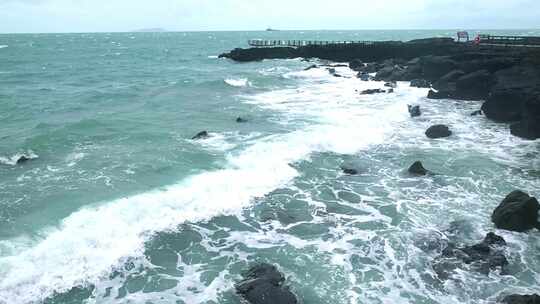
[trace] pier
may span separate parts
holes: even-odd
[[[254,47],[293,47],[316,46],[344,46],[348,45],[361,46],[386,45],[398,44],[400,42],[388,41],[344,41],[312,40],[270,40],[256,39],[252,39],[248,41],[249,46]]]
[[[482,34],[477,36],[476,42],[481,45],[503,46],[514,47],[540,47],[540,37],[532,36],[513,36],[491,35],[486,35]]]

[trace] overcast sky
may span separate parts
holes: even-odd
[[[21,32],[71,32],[126,31],[145,28],[162,28],[181,31],[196,30],[260,30],[269,27],[281,29],[483,29],[522,28],[540,28],[540,0],[147,0],[0,0],[0,32],[6,33]]]

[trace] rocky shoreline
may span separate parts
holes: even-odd
[[[315,58],[341,62],[347,61],[351,69],[358,72],[357,77],[363,80],[408,81],[414,86],[431,88],[427,97],[433,99],[484,100],[481,110],[490,120],[509,124],[511,134],[529,140],[540,138],[540,48],[522,48],[488,47],[457,43],[453,39],[432,38],[402,42],[396,42],[366,46],[308,46],[296,48],[260,48],[238,49],[220,55],[221,58],[227,58],[240,62],[258,61],[264,59]]]
[[[237,49],[219,56],[241,62],[256,61],[265,59],[314,58],[348,63],[349,68],[357,72],[357,77],[365,81],[372,80],[385,81],[392,91],[392,83],[398,81],[409,81],[413,87],[429,88],[428,99],[469,100],[483,101],[481,108],[470,115],[483,114],[492,121],[508,124],[512,135],[531,140],[540,139],[540,49],[522,49],[498,47],[487,47],[456,43],[453,39],[433,38],[404,42],[395,42],[370,46],[308,46],[296,48],[261,48]],[[463,267],[486,275],[495,270],[505,275],[508,265],[506,240],[490,231],[480,243],[464,246],[447,241],[440,244],[427,244],[426,251],[436,247],[443,250],[432,263],[433,269],[441,281],[448,280],[452,272]],[[237,293],[250,303],[255,304],[273,303],[271,299],[280,299],[280,303],[299,303],[295,295],[284,285],[285,279],[274,265],[260,264],[252,267],[236,287]],[[491,219],[497,229],[525,233],[532,229],[540,229],[540,224],[537,217],[540,206],[537,199],[522,191],[516,190],[505,197],[491,215]],[[540,303],[540,295],[516,295],[502,296],[497,300],[501,303]],[[451,136],[452,132],[445,125],[434,125],[425,132],[428,138],[443,138]],[[433,175],[418,160],[408,170],[411,175],[419,177]],[[418,106],[408,106],[411,117],[421,116],[421,111]],[[342,167],[344,174],[354,175],[358,173],[356,169]],[[383,90],[368,90],[360,94],[387,93]],[[329,72],[336,77],[343,77],[335,73]]]

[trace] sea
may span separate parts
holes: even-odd
[[[257,263],[272,263],[285,275],[286,283],[302,304],[413,303],[496,303],[504,294],[540,292],[540,233],[515,233],[495,229],[489,217],[505,195],[517,188],[540,197],[540,141],[527,141],[511,136],[507,125],[469,114],[482,106],[480,101],[427,100],[427,89],[413,88],[401,81],[391,94],[359,95],[361,90],[384,88],[384,82],[362,81],[346,66],[314,59],[266,60],[244,64],[218,58],[218,54],[246,46],[249,39],[316,40],[406,40],[430,37],[455,37],[457,30],[429,31],[391,31],[166,32],[147,33],[0,34],[0,304],[39,303],[235,304],[242,303],[234,288],[245,270]],[[465,246],[480,242],[492,230],[507,240],[508,270],[483,274],[461,264],[446,281],[439,278],[433,267],[448,241]],[[454,134],[446,139],[430,140],[423,134],[430,125],[447,124]],[[424,177],[411,176],[406,169],[417,159],[436,174]],[[539,35],[540,30],[484,31],[470,33]],[[407,105],[420,105],[423,116],[412,119],[407,110]],[[199,131],[208,131],[208,139],[191,140]],[[358,175],[344,175],[343,166],[358,169]],[[327,69],[334,68],[342,77],[333,77]],[[23,155],[31,160],[16,163]],[[304,70],[315,63],[319,68]]]

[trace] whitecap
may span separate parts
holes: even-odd
[[[8,45],[0,45],[0,49],[7,48],[8,48]]]
[[[38,155],[31,150],[29,150],[23,153],[17,153],[11,156],[0,156],[0,164],[8,165],[12,165],[12,166],[16,165],[18,160],[23,156],[29,159],[35,159],[39,157]]]
[[[228,78],[224,80],[224,82],[231,86],[236,87],[242,87],[251,86],[251,83],[245,78],[233,79],[235,78]]]

